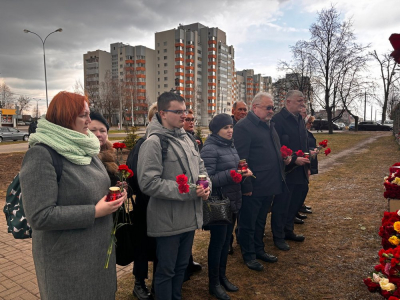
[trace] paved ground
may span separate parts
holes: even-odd
[[[33,260],[31,250],[32,248],[31,239],[19,240],[14,239],[11,234],[7,233],[6,223],[3,215],[0,219],[0,299],[8,300],[9,299],[22,299],[27,300],[36,299],[40,299],[39,290],[37,284]],[[117,276],[119,277],[132,272],[132,264],[125,267],[117,266]],[[0,198],[0,207],[3,208],[5,200]]]

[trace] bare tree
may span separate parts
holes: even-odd
[[[115,88],[114,80],[112,78],[111,71],[107,71],[105,75],[104,81],[100,83],[100,94],[101,96],[99,100],[101,111],[107,119],[111,126],[112,125],[113,125],[112,121],[113,121],[112,117],[115,113],[117,108],[119,107],[119,103],[117,98],[116,98],[114,94]]]
[[[0,107],[5,108],[12,108],[14,104],[14,93],[12,92],[10,87],[4,82],[0,85]]]
[[[17,100],[16,102],[19,108],[20,114],[23,115],[23,111],[31,106],[31,98],[26,96],[22,96],[22,94]]]
[[[354,66],[354,61],[362,57],[369,46],[363,46],[356,43],[356,39],[353,30],[351,20],[341,22],[340,15],[334,7],[329,8],[318,13],[317,22],[310,26],[311,39],[300,44],[302,48],[307,54],[307,59],[310,63],[313,69],[313,77],[312,82],[314,99],[326,112],[329,125],[329,133],[333,133],[332,126],[333,113],[338,103],[338,83],[343,76],[344,70],[350,66]]]
[[[390,56],[390,51],[379,56],[375,49],[370,55],[379,63],[380,69],[380,78],[383,84],[383,97],[384,95],[383,101],[379,101],[382,106],[382,120],[381,118],[382,123],[385,121],[388,108],[389,98],[391,93],[393,93],[396,89],[395,84],[399,82],[400,77],[398,73],[395,72],[395,68],[397,65],[396,61]]]

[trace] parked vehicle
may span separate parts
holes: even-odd
[[[327,130],[329,129],[328,124],[329,126],[328,120],[322,119],[315,119],[313,123],[312,130]],[[332,123],[332,126],[333,130],[339,130],[339,126],[334,123]]]
[[[352,123],[348,126],[348,128],[350,131],[354,131],[355,129],[355,123],[354,122]]]
[[[25,122],[21,121],[18,121],[17,124],[19,126],[25,126]]]
[[[28,141],[29,135],[29,133],[25,131],[20,131],[20,130],[9,127],[0,127],[0,142],[9,140],[10,141],[15,141],[19,140]]]
[[[334,122],[334,124],[336,124],[339,128],[339,130],[341,130],[345,129],[346,125],[342,122]]]
[[[393,120],[385,120],[383,124],[389,126],[393,129]]]
[[[366,121],[364,122],[360,122],[358,126],[358,130],[361,131],[388,131],[392,130],[392,127],[385,125],[380,124],[374,121]]]

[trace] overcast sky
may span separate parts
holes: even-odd
[[[45,93],[42,44],[38,37],[30,33],[24,33],[24,29],[34,31],[44,39],[47,34],[59,28],[64,30],[60,33],[53,33],[45,43],[49,100],[60,90],[73,90],[74,83],[78,80],[83,81],[83,54],[98,49],[109,51],[110,43],[121,42],[133,45],[143,45],[154,49],[154,33],[175,28],[181,23],[185,25],[197,22],[209,27],[217,27],[227,33],[227,43],[235,47],[235,62],[237,70],[254,69],[255,73],[259,73],[277,78],[279,74],[276,67],[279,60],[290,60],[290,46],[302,39],[309,39],[309,26],[316,21],[317,12],[331,6],[331,1],[319,0],[204,0],[200,1],[184,0],[67,0],[2,0],[0,8],[0,83],[4,81],[17,94],[44,100],[39,102],[45,105]],[[400,9],[399,0],[378,1],[374,0],[337,0],[332,3],[341,12],[344,19],[353,17],[354,27],[359,43],[371,45],[371,50],[382,52],[392,49],[388,39],[391,33],[400,32]]]

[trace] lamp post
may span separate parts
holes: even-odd
[[[32,31],[25,29],[24,30],[25,33],[31,33],[36,35],[37,36],[38,36],[42,43],[43,49],[44,67],[45,79],[46,97],[46,105],[48,109],[48,99],[47,82],[46,66],[45,53],[45,43],[47,38],[52,34],[56,32],[62,32],[62,28],[60,28],[48,34],[44,40],[36,33]]]

